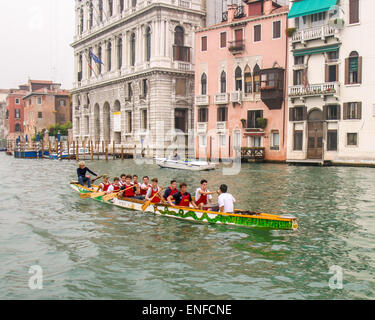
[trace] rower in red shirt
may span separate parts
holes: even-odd
[[[172,195],[173,196],[178,193],[177,184],[176,180],[172,180],[170,184],[170,188],[169,186],[164,193],[163,197],[163,201],[166,202],[168,201],[168,197]]]
[[[107,191],[107,193],[116,193],[120,191],[121,189],[121,187],[120,178],[116,177],[114,179],[114,183],[110,185]]]
[[[171,194],[168,198],[168,201],[171,206],[174,206],[173,201],[175,202],[175,206],[186,207],[190,207],[190,205],[197,209],[198,207],[194,202],[190,193],[187,192],[187,187],[186,183],[181,183],[180,186],[180,191],[174,195],[172,196]]]
[[[151,203],[160,203],[162,198],[163,197],[159,194],[162,190],[158,185],[158,180],[159,179],[155,178],[151,180],[151,188],[149,188],[145,198],[147,202],[148,201],[152,199]],[[158,196],[155,196],[156,195]]]
[[[201,183],[201,187],[196,190],[195,199],[195,204],[202,210],[207,208],[208,203],[212,204],[212,195],[217,193],[215,192],[210,192],[207,188],[208,184],[207,180],[202,180]]]
[[[119,197],[127,198],[131,198],[135,197],[135,192],[136,186],[135,188],[132,182],[132,177],[131,175],[127,175],[125,184],[121,187],[122,192],[120,192]]]
[[[140,195],[145,197],[147,194],[148,189],[152,187],[150,183],[149,182],[149,178],[150,177],[146,176],[144,177],[143,178],[143,182],[140,187]]]
[[[106,174],[103,175],[103,179],[102,183],[101,183],[96,191],[97,192],[104,191],[102,192],[107,192],[108,190],[111,185],[110,181],[109,180],[109,176]]]

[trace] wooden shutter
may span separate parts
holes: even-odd
[[[325,66],[325,82],[329,82],[329,70],[330,72],[329,67],[329,66],[327,63]]]
[[[328,107],[329,106],[325,105],[323,107],[323,120],[327,120],[328,118]]]
[[[347,115],[348,115],[347,109],[348,111],[348,103],[344,103],[343,106],[343,120],[347,120],[348,119]]]
[[[281,34],[281,22],[279,21],[274,21],[273,24],[273,38],[275,39],[280,38]]]
[[[358,83],[362,83],[362,57],[360,57],[362,56],[358,57]]]
[[[294,121],[294,108],[289,108],[289,121]]]
[[[362,102],[357,102],[357,119],[362,119]]]
[[[255,26],[254,27],[254,42],[261,41],[261,25],[257,25]]]
[[[304,121],[307,120],[307,107],[303,107],[303,119]]]
[[[235,30],[235,41],[238,42],[243,40],[243,30],[241,29],[237,29],[239,30]]]
[[[345,61],[345,84],[349,84],[349,58],[346,58]]]
[[[226,32],[224,32],[220,34],[220,46],[221,48],[225,48],[226,46],[226,41],[227,43],[226,36]]]
[[[349,23],[351,24],[360,22],[359,21],[359,0],[350,0],[349,3]]]
[[[340,120],[341,120],[341,105],[337,105],[337,119]]]
[[[207,51],[207,37],[205,36],[201,38],[202,44],[202,46],[201,50],[203,51]]]

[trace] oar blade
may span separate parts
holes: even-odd
[[[105,192],[101,192],[97,193],[93,193],[91,194],[91,198],[96,198],[102,196],[106,194]]]
[[[80,196],[81,199],[86,199],[91,197],[91,193],[81,193]]]
[[[151,203],[150,199],[149,201],[146,202],[142,207],[142,211],[145,212],[145,211]]]

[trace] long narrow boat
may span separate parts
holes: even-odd
[[[284,230],[294,230],[298,229],[298,219],[293,216],[287,216],[236,210],[235,214],[221,213],[191,208],[172,206],[168,204],[156,203],[158,204],[151,204],[145,211],[145,212],[163,216],[201,223],[233,225],[247,227],[257,227]],[[142,207],[145,203],[145,201],[127,198],[123,199],[115,198],[109,201],[104,201],[103,197],[93,198],[93,199],[100,202],[109,204],[129,210],[138,211],[142,211]],[[80,193],[92,193],[92,190],[77,184],[71,184],[71,187],[76,191]]]

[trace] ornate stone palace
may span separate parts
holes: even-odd
[[[194,31],[204,26],[205,20],[205,0],[94,0],[90,1],[76,0],[76,33],[73,44],[75,59],[75,80],[72,92],[73,106],[73,139],[120,145],[126,148],[142,150],[147,156],[161,155],[169,148],[177,147],[177,143],[194,148],[193,136],[189,143],[188,134],[194,127]],[[94,62],[96,56],[103,64]]]

